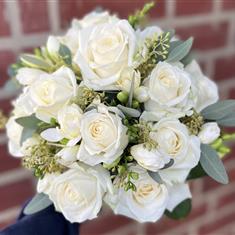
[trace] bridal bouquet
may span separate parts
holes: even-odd
[[[110,206],[114,213],[124,215],[141,222],[155,222],[165,214],[172,218],[181,218],[186,216],[191,208],[191,196],[188,181],[206,175],[223,184],[229,183],[221,158],[230,151],[225,141],[233,139],[235,134],[228,134],[220,129],[224,126],[235,126],[235,100],[218,101],[218,90],[216,84],[203,74],[197,62],[192,58],[191,49],[193,38],[183,41],[174,35],[174,30],[163,30],[157,26],[148,27],[141,29],[140,22],[153,4],[145,4],[143,9],[130,16],[128,20],[119,18],[106,12],[92,12],[81,19],[73,19],[71,28],[62,36],[49,36],[46,45],[36,49],[34,54],[22,54],[17,63],[11,66],[10,71],[11,75],[22,87],[20,94],[13,103],[14,108],[6,126],[9,139],[9,151],[13,156],[21,157],[23,166],[31,170],[38,179],[37,194],[24,210],[26,214],[34,213],[45,208],[53,203],[57,211],[61,212],[68,221],[80,223],[95,218],[101,210],[103,202]]]

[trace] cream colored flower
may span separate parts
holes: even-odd
[[[82,161],[92,166],[102,162],[110,164],[116,160],[123,152],[128,143],[127,128],[122,123],[122,119],[119,115],[119,110],[113,107],[109,108],[101,103],[97,108],[87,112],[83,116],[81,122],[81,132],[82,140],[78,154],[78,160]]]
[[[39,183],[38,190],[43,192],[49,195],[49,197],[53,202],[55,206],[56,210],[62,212],[66,219],[73,223],[76,222],[81,223],[86,220],[90,220],[96,218],[102,206],[102,202],[104,194],[112,187],[109,172],[104,169],[100,164],[96,166],[91,168],[83,164],[74,164],[74,168],[72,168],[60,175],[55,178],[51,181],[52,177],[46,175],[43,183]]]
[[[113,89],[117,89],[116,84],[120,77],[120,74],[124,67],[128,66],[132,66],[133,56],[135,52],[136,40],[134,32],[128,21],[124,20],[120,20],[112,23],[99,24],[95,26],[82,29],[80,33],[79,44],[79,49],[76,56],[75,61],[80,68],[84,80],[84,84],[88,87],[96,90]]]
[[[210,122],[203,125],[200,132],[199,132],[198,136],[203,144],[210,144],[217,139],[220,135],[220,129],[217,123],[215,122]]]

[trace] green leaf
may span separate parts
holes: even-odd
[[[7,80],[3,87],[3,90],[10,93],[15,93],[20,90],[21,86],[16,79],[12,78],[8,80]]]
[[[200,178],[204,176],[207,176],[206,172],[204,171],[200,163],[198,165],[191,170],[187,178],[187,180],[190,180]]]
[[[48,70],[51,68],[51,65],[44,60],[34,55],[28,54],[24,54],[22,55],[21,55],[20,59],[23,63],[24,64],[29,67],[41,69]]]
[[[72,55],[70,50],[66,45],[62,44],[60,44],[59,53],[59,54],[62,58],[65,63],[69,65],[73,64],[72,63]]]
[[[217,120],[217,123],[222,126],[231,127],[235,127],[235,112],[231,113],[227,116],[221,119]]]
[[[217,120],[222,119],[227,116],[231,113],[235,112],[235,100],[231,99],[229,100],[227,100],[219,101],[209,106],[204,109],[203,109],[201,113],[204,118],[210,120]]]
[[[182,60],[189,52],[192,46],[193,40],[193,39],[191,36],[189,39],[179,44],[180,43],[175,43],[175,45],[174,49],[171,50],[166,61],[169,62],[176,62]],[[177,45],[178,44],[180,45]]]
[[[165,183],[164,182],[158,172],[156,172],[148,171],[148,173],[152,179],[153,178],[157,183],[161,184]]]
[[[51,200],[50,200],[48,196],[42,193],[35,195],[34,197],[28,204],[24,209],[24,214],[29,215],[36,213],[48,207],[53,204]]]
[[[165,215],[172,219],[176,219],[176,220],[184,218],[189,214],[192,208],[192,206],[191,199],[187,199],[183,201],[171,212],[167,210],[165,211]]]
[[[140,116],[141,115],[140,111],[135,109],[123,106],[119,104],[118,106],[117,104],[117,108],[119,108],[125,115],[136,118]]]
[[[228,181],[228,176],[225,169],[223,164],[216,151],[208,145],[202,144],[201,147],[201,153],[200,162],[202,167],[207,174],[211,177],[218,182],[223,184],[227,184],[229,180]]]
[[[34,116],[36,115],[30,115],[32,116],[27,116],[18,118],[15,120],[18,124],[26,128],[31,129],[37,129],[38,126],[41,121]]]
[[[180,62],[184,64],[184,66],[186,66],[192,62],[195,57],[194,53],[192,51],[188,53]]]

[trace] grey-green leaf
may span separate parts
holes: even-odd
[[[34,116],[36,115],[30,115],[32,116],[27,116],[18,118],[15,120],[18,124],[26,128],[33,129],[37,129],[38,125],[41,121]]]
[[[59,53],[59,54],[62,58],[65,63],[69,65],[71,65],[72,61],[72,55],[70,50],[66,45],[62,44],[60,44]]]
[[[47,70],[50,69],[51,65],[44,60],[34,55],[28,54],[23,54],[22,56],[21,54],[20,60],[27,66],[34,68],[43,69]]]
[[[28,204],[25,208],[24,210],[24,214],[29,215],[36,213],[48,207],[53,204],[51,200],[50,200],[48,196],[42,193],[35,195],[34,197]]]
[[[206,119],[213,120],[218,120],[223,118],[227,116],[231,113],[235,112],[235,100],[233,99],[229,99],[231,100],[227,100],[219,101],[207,107],[201,112],[202,116]]]
[[[128,116],[137,118],[138,117],[141,115],[140,111],[132,108],[126,107],[121,105],[117,105],[117,109],[118,107],[124,114]]]
[[[174,159],[170,159],[170,161],[166,164],[165,165],[162,169],[161,167],[161,170],[166,169],[170,167],[174,164]]]
[[[156,172],[148,171],[148,173],[152,179],[153,178],[157,183],[161,184],[165,183],[164,182],[158,172]]]
[[[225,169],[223,164],[216,151],[213,149],[208,145],[202,144],[201,147],[201,153],[200,162],[202,167],[207,174],[211,177],[218,182],[223,184],[227,184],[229,180],[228,181],[228,176]]]
[[[169,62],[176,62],[182,60],[189,52],[192,46],[193,42],[193,38],[191,36],[190,38],[183,42],[179,44],[178,42],[174,44],[176,44],[176,45],[170,52],[166,61]]]
[[[231,127],[235,127],[235,112],[231,113],[227,116],[221,119],[217,120],[217,123],[222,126]]]

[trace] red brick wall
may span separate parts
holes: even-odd
[[[184,39],[192,35],[196,38],[194,46],[196,56],[200,62],[206,74],[217,81],[220,87],[221,98],[235,98],[235,0],[157,0],[157,7],[151,12],[151,20],[165,28],[175,28],[177,33]],[[129,12],[147,2],[142,0],[63,0],[26,0],[6,1],[0,0],[0,87],[7,78],[6,73],[6,66],[15,60],[17,54],[44,43],[49,32],[57,33],[61,32],[66,28],[73,17],[79,17],[98,6],[109,9],[123,17],[127,16]],[[81,235],[107,235],[137,235],[188,234],[193,235],[200,234],[213,234],[220,235],[235,234],[235,150],[227,159],[225,164],[230,176],[230,185],[222,186],[207,178],[196,181],[192,183],[193,199],[193,211],[187,219],[182,221],[173,221],[165,218],[155,224],[138,224],[123,217],[113,216],[109,210],[104,210],[98,219],[84,224],[81,229]],[[8,156],[5,144],[6,138],[1,131],[0,136],[0,228],[13,221],[21,205],[33,192],[34,184],[29,173],[19,167],[19,160]],[[4,94],[0,89],[0,108],[9,111],[9,94]]]

